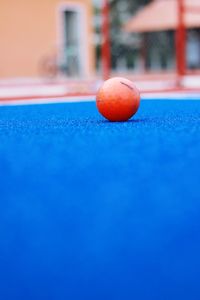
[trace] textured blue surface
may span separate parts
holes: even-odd
[[[125,123],[110,123],[104,120],[98,115],[94,103],[0,107],[0,294],[0,300],[33,300],[71,300],[75,299],[82,300],[147,300],[200,299],[200,195],[199,191],[200,155],[200,101],[143,101],[140,110],[133,120]]]

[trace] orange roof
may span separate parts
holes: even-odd
[[[158,31],[171,30],[176,28],[178,23],[178,17],[177,10],[178,8],[176,0],[155,0],[144,7],[136,13],[136,15],[131,18],[125,25],[125,30],[128,32],[149,32]],[[189,7],[198,7],[198,12],[196,13],[189,11],[189,10],[185,12],[185,24],[187,28],[200,28],[200,0],[185,0],[185,5]]]

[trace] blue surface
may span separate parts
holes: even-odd
[[[0,272],[0,299],[57,300],[72,299],[85,300],[147,300],[200,299],[200,194],[199,190],[200,138],[200,101],[142,101],[140,110],[133,120],[125,123],[109,123],[99,116],[93,103],[0,107]]]

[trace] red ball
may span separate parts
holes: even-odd
[[[108,80],[104,82],[100,88],[97,93],[96,100],[96,104],[99,111],[104,117],[110,121],[115,122],[119,122],[126,121],[132,117],[137,111],[139,107],[140,103],[140,94],[138,90],[135,86],[130,80],[123,78],[119,77],[115,77]]]

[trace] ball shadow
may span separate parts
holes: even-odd
[[[131,119],[127,121],[116,122],[112,122],[107,120],[99,120],[98,123],[109,124],[109,123],[112,124],[117,124],[132,123],[144,123],[149,121],[149,120],[148,118],[144,118],[142,119]]]

